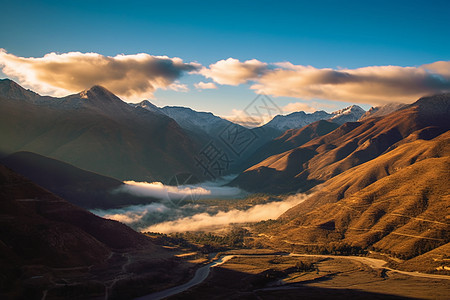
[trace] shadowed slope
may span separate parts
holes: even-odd
[[[30,151],[66,162],[80,168],[122,180],[132,179],[140,181],[166,181],[179,172],[197,172],[193,158],[199,149],[198,145],[189,138],[173,119],[161,114],[130,106],[102,87],[96,86],[77,94],[62,98],[42,97],[37,95],[32,101],[25,97],[18,99],[4,97],[21,96],[19,92],[0,94],[0,153],[9,154],[19,151]],[[6,86],[8,82],[2,82],[2,86]]]
[[[103,219],[83,209],[77,207],[41,188],[23,177],[0,165],[0,299],[42,299],[44,294],[51,299],[68,299],[115,298],[138,296],[153,290],[159,285],[172,284],[170,280],[179,280],[185,270],[178,270],[171,274],[167,274],[167,267],[176,268],[179,263],[163,248],[152,243],[149,238],[116,221]]]
[[[5,165],[43,187],[74,204],[86,208],[101,208],[103,209],[116,208],[126,205],[149,203],[153,199],[133,196],[126,193],[117,193],[116,190],[124,184],[121,181],[77,168],[69,164],[33,153],[29,152],[18,152],[8,156],[0,161]]]

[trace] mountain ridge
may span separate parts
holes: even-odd
[[[142,109],[133,108],[102,87],[94,87],[80,93],[60,98],[40,96],[30,101],[26,99],[9,99],[0,95],[0,152],[3,156],[20,151],[30,151],[72,164],[79,168],[122,180],[155,181],[166,181],[180,172],[200,173],[194,162],[194,156],[201,149],[199,143],[192,140],[176,122],[167,116]]]
[[[290,191],[300,189],[305,191],[317,184],[325,181],[355,166],[370,160],[394,148],[412,133],[421,129],[418,133],[422,138],[431,139],[449,129],[450,125],[448,117],[449,111],[449,94],[422,98],[405,108],[383,117],[371,118],[358,122],[348,122],[324,136],[315,138],[299,147],[280,154],[275,155],[249,168],[231,183],[245,189],[254,190],[261,188],[265,190],[272,188],[279,191]]]

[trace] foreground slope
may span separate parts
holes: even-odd
[[[99,297],[105,298],[105,293],[118,296],[126,290],[130,298],[139,288],[142,293],[162,281],[170,282],[169,278],[163,278],[167,266],[175,267],[176,263],[167,251],[151,242],[147,237],[118,222],[100,218],[83,209],[77,207],[54,195],[21,176],[0,165],[0,297],[10,299],[41,299],[45,293],[48,298],[61,299]],[[147,267],[137,269],[144,261]],[[122,280],[125,284],[118,284]],[[128,290],[134,286],[133,290]]]
[[[11,80],[0,80],[0,154],[6,155],[19,151],[29,151],[70,163],[77,167],[121,180],[158,181],[166,181],[176,174],[182,172],[196,173],[197,169],[193,158],[200,148],[195,142],[190,139],[174,120],[166,116],[143,109],[130,106],[102,87],[96,86],[80,93],[61,98],[43,97],[25,90]]]

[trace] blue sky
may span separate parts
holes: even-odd
[[[316,68],[351,69],[373,66],[386,66],[417,67],[439,61],[450,61],[449,19],[450,2],[446,1],[205,1],[17,1],[2,1],[2,17],[0,21],[0,48],[19,57],[41,57],[49,52],[65,53],[74,51],[99,53],[105,56],[142,53],[182,58],[184,62],[196,62],[206,67],[217,62],[231,57],[242,62],[253,59],[266,63],[289,62],[295,65],[312,66]],[[255,97],[255,91],[251,89],[252,81],[237,85],[219,85],[217,89],[201,91],[192,86],[198,81],[212,82],[215,78],[205,78],[201,75],[184,75],[176,80],[189,87],[189,92],[179,92],[157,89],[152,97],[156,105],[182,105],[201,110],[208,110],[220,115],[229,115],[232,109],[241,109]],[[342,107],[354,101],[327,101],[328,99],[294,97],[273,94],[280,107],[292,102],[323,103],[326,111]],[[370,103],[360,103],[365,108],[370,107]]]

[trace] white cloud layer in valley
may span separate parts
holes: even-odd
[[[253,205],[244,209],[226,209],[227,205],[218,207],[207,202],[196,201],[200,199],[217,199],[214,201],[229,201],[233,198],[240,198],[245,197],[247,193],[235,187],[221,186],[232,177],[228,177],[222,180],[186,186],[167,186],[160,183],[149,183],[128,181],[116,192],[132,194],[136,196],[157,198],[158,200],[145,205],[135,205],[117,209],[101,210],[93,210],[92,212],[102,217],[112,219],[126,224],[140,231],[148,231],[164,233],[207,230],[221,228],[237,223],[256,222],[263,220],[275,219],[290,208],[305,200],[306,196],[302,194],[287,197],[285,200]]]

